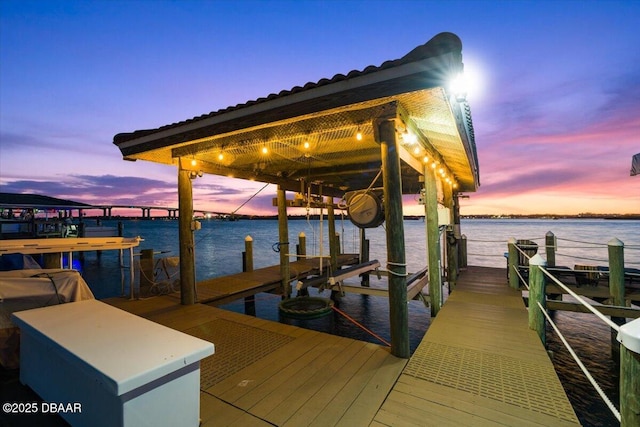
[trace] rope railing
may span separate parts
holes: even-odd
[[[613,322],[608,318],[596,309],[589,303],[579,295],[573,291],[549,272],[545,267],[539,266],[540,270],[549,278],[556,284],[588,309],[606,324],[617,332],[619,331],[619,326]]]
[[[541,311],[568,351],[594,388],[619,422],[621,421],[621,417],[620,413],[608,397],[580,359],[551,318],[544,307],[538,302],[537,304]]]
[[[535,261],[531,260],[530,273],[529,277],[530,283],[525,283],[525,287],[529,290],[529,326],[538,332],[543,343],[546,343],[544,322],[548,322],[587,379],[618,421],[623,420],[622,425],[629,421],[629,415],[628,400],[623,401],[621,395],[620,410],[618,410],[586,367],[557,326],[547,311],[546,306],[545,277],[560,288],[562,292],[568,294],[587,310],[593,314],[613,331],[619,334],[621,333],[621,326],[598,310],[583,297],[579,295],[555,276],[550,270],[557,272],[564,272],[610,274],[609,268],[605,269],[596,267],[580,269],[572,269],[566,268],[556,269],[546,266],[542,258],[538,257]],[[619,274],[623,274],[621,264],[610,258],[622,256],[622,252],[612,254],[612,248],[621,248],[621,245],[614,244],[608,243],[611,268],[615,268],[616,280],[620,279]],[[513,267],[524,284],[524,281],[512,257],[509,264]],[[531,259],[520,247],[514,245],[518,252],[510,250],[510,256],[513,257],[514,253],[521,253]]]

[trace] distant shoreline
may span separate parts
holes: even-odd
[[[549,219],[553,220],[564,219],[591,219],[614,220],[640,220],[640,214],[596,214],[584,213],[586,214],[570,215],[538,214],[524,215],[490,215],[486,214],[476,215],[461,215],[461,219],[495,219],[499,220],[510,219]],[[119,220],[161,220],[166,219],[177,220],[177,217],[170,218],[163,216],[156,216],[148,218],[143,218],[139,216],[119,216],[115,215],[110,218],[99,216],[86,216],[82,219]],[[235,215],[235,220],[278,220],[277,215]],[[405,215],[404,220],[424,220],[424,215]],[[307,220],[307,215],[289,215],[288,220]],[[218,218],[214,217],[210,218],[200,217],[196,217],[197,220],[212,220],[210,221],[222,220],[229,221],[229,218]],[[314,220],[320,219],[318,214],[309,215],[309,219]]]

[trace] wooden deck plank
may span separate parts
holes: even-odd
[[[337,426],[350,427],[355,425],[361,420],[373,420],[378,408],[384,400],[400,375],[407,362],[406,359],[399,359],[389,353],[381,365],[376,371],[364,390],[360,393],[342,417],[336,424]]]
[[[308,331],[309,333],[305,334],[296,340],[282,347],[274,352],[268,357],[264,358],[249,366],[223,381],[208,389],[206,391],[222,398],[226,401],[233,403],[244,395],[287,368],[288,364],[294,359],[303,355],[308,352],[313,352],[321,341],[316,333],[312,331]]]
[[[292,405],[298,409],[294,411],[289,410],[284,403],[270,413],[269,420],[279,425],[292,426],[308,426],[311,420],[315,420],[320,414],[324,415],[326,410],[329,410],[328,406],[334,397],[351,379],[368,360],[378,351],[387,351],[374,344],[362,343],[363,344],[354,355],[344,355],[343,360],[331,364],[331,370],[323,375],[315,376],[314,387],[300,389],[293,400]],[[283,411],[277,414],[277,410]]]
[[[343,342],[330,339],[325,339],[311,351],[307,352],[300,357],[291,360],[287,367],[269,381],[263,383],[234,403],[242,408],[250,408],[253,413],[267,415],[270,410],[278,404],[287,399],[297,388],[306,383],[315,373],[324,369],[334,357],[345,349]]]
[[[575,423],[570,423],[551,416],[533,411],[533,412],[520,407],[481,396],[476,395],[437,384],[421,381],[406,375],[402,375],[392,393],[397,393],[405,396],[397,396],[393,399],[406,399],[408,395],[417,400],[414,405],[407,405],[410,409],[422,412],[431,412],[435,411],[441,416],[448,413],[441,408],[450,408],[450,420],[460,420],[458,412],[474,416],[474,426],[480,422],[487,423],[493,421],[500,425],[525,426],[555,425],[559,426],[568,425],[575,426]]]
[[[314,354],[314,359],[305,366],[301,366],[283,381],[279,379],[275,387],[270,387],[264,390],[264,394],[259,401],[251,407],[251,412],[268,419],[269,414],[282,403],[285,402],[295,410],[294,406],[296,401],[300,401],[301,394],[304,389],[310,390],[316,387],[319,379],[324,382],[328,378],[327,374],[331,372],[331,365],[344,363],[342,359],[346,359],[348,355],[354,353],[361,344],[357,342],[352,342],[345,348],[343,344],[337,345],[334,341],[332,346],[330,341],[325,345],[317,347],[317,353]]]

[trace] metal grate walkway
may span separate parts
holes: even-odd
[[[504,278],[504,271],[479,267],[471,267],[462,276],[458,286],[451,294],[408,363],[398,381],[375,417],[375,425],[408,425],[416,421],[421,425],[510,425],[514,426],[539,425],[579,425],[578,420],[543,346],[535,333],[528,328],[528,314],[520,292],[509,289]]]

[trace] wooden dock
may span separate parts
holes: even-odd
[[[449,297],[377,414],[372,425],[410,426],[415,425],[453,426],[466,425],[481,426],[498,425],[521,426],[573,426],[580,424],[555,372],[554,367],[536,333],[528,328],[528,315],[519,291],[512,290],[506,284],[504,269],[470,267],[460,278],[456,288]]]
[[[105,302],[170,327],[212,342],[216,345],[216,354],[202,361],[201,388],[202,427],[231,425],[334,426],[493,425],[527,426],[540,425],[575,426],[579,423],[545,350],[535,333],[528,329],[527,313],[520,294],[507,286],[504,270],[471,266],[460,278],[457,288],[450,296],[410,360],[395,358],[385,347],[246,316],[201,304],[182,306],[171,295],[143,300],[110,299]]]
[[[292,426],[369,425],[408,360],[393,357],[387,348],[373,344],[259,319],[201,304],[181,306],[170,295],[143,300],[107,299],[107,303],[170,327],[212,342],[216,345],[216,353],[201,362],[201,409],[202,427],[239,425],[258,426],[288,425]]]
[[[280,287],[282,277],[279,265],[275,265],[236,274],[208,279],[197,283],[197,301],[204,304],[221,305],[242,298],[254,295],[261,292],[271,292]],[[290,279],[300,279],[319,274],[320,258],[305,258],[290,263]],[[358,254],[340,254],[337,258],[338,267],[358,264]],[[329,265],[328,258],[322,258],[323,269],[327,269]],[[174,297],[180,299],[179,293],[174,293]]]
[[[575,426],[579,423],[543,346],[534,331],[528,329],[528,316],[520,293],[507,287],[504,269],[469,267],[429,328],[421,343],[409,360],[394,357],[386,347],[239,314],[203,304],[182,305],[171,295],[138,300],[111,297],[104,302],[172,328],[214,343],[217,352],[201,361],[200,408],[203,427],[240,425],[257,426],[460,426]],[[38,420],[39,425],[61,425],[59,417],[48,416]],[[19,388],[10,394],[19,400],[28,395]],[[32,425],[33,418],[19,418],[17,425]],[[18,386],[17,378],[11,384]]]

